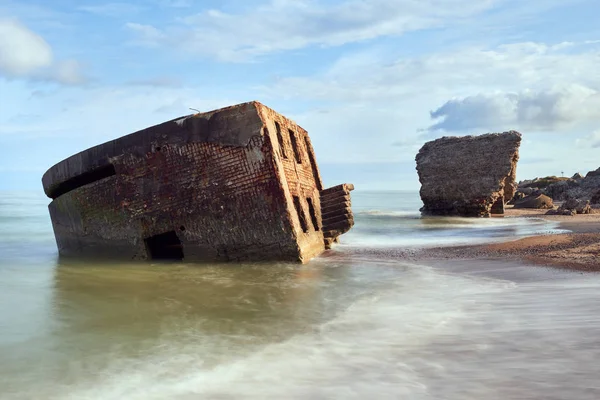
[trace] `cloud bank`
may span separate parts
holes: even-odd
[[[432,119],[442,119],[428,128],[429,131],[443,130],[449,132],[458,132],[477,129],[500,130],[508,130],[514,128],[547,132],[560,131],[576,124],[591,122],[597,119],[597,114],[600,107],[600,92],[587,87],[573,84],[566,86],[539,91],[525,90],[520,92],[506,93],[480,94],[462,98],[452,99],[430,113]]]
[[[134,35],[136,43],[151,46],[165,46],[230,62],[246,61],[256,57],[278,52],[300,49],[311,46],[337,46],[369,40],[380,37],[397,36],[407,32],[459,23],[464,18],[474,15],[490,8],[503,0],[482,0],[475,2],[460,0],[374,0],[368,1],[348,0],[337,3],[320,2],[308,0],[272,0],[255,6],[248,5],[245,10],[235,13],[212,9],[180,18],[167,26],[161,27],[132,21],[124,26]]]

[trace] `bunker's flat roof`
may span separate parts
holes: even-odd
[[[210,142],[230,146],[246,146],[252,136],[263,135],[262,128],[264,124],[260,110],[269,108],[256,101],[251,101],[206,112],[187,115],[149,127],[87,149],[73,155],[59,162],[47,170],[41,179],[46,195],[52,198],[56,197],[55,190],[58,185],[83,174],[110,166],[110,159],[126,153],[142,155],[152,151],[154,147],[164,144],[184,144],[192,142]]]

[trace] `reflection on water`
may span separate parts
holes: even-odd
[[[600,366],[600,275],[580,275],[489,261],[446,261],[430,266],[416,265],[390,260],[359,258],[352,252],[331,252],[305,265],[285,264],[236,264],[210,265],[130,263],[126,264],[57,261],[51,230],[38,208],[46,205],[34,198],[0,198],[0,250],[4,250],[0,259],[0,399],[320,399],[599,399]],[[490,241],[498,228],[503,236],[548,228],[534,221],[496,222],[489,220],[390,218],[388,214],[408,215],[401,195],[369,195],[362,199],[355,194],[358,234],[344,242],[349,246],[359,246],[358,238],[397,233],[392,239],[399,243],[415,237],[414,244],[423,245],[462,233],[467,240],[483,237]],[[1,216],[14,214],[10,208],[30,211],[20,220]],[[25,229],[35,225],[33,239],[28,241]]]
[[[600,353],[600,281],[596,276],[560,274],[542,280],[503,263],[429,267],[388,262],[354,262],[333,257],[305,265],[245,265],[237,267],[174,265],[57,265],[51,287],[41,288],[51,293],[47,307],[38,308],[36,334],[0,347],[3,361],[0,365],[0,390],[2,398],[143,399],[240,398],[376,398],[471,399],[489,398],[506,399],[597,399],[596,381],[600,368],[596,361]],[[502,269],[503,280],[485,272]],[[13,293],[21,304],[31,301]]]
[[[326,268],[318,261],[310,265],[264,264],[198,266],[181,264],[116,264],[93,265],[72,262],[58,264],[54,270],[53,286],[37,288],[51,294],[45,305],[33,298],[44,321],[36,320],[32,337],[13,340],[0,347],[8,362],[0,364],[0,376],[11,377],[5,381],[0,378],[0,393],[17,393],[28,387],[34,393],[41,391],[58,396],[65,395],[64,384],[71,390],[82,383],[95,384],[122,368],[149,368],[139,362],[166,363],[193,362],[196,368],[204,370],[247,356],[261,348],[288,340],[295,335],[308,334],[323,325],[365,292],[390,285],[385,280],[364,286],[362,272],[329,261]],[[151,371],[168,376],[182,371],[168,370]],[[31,388],[32,380],[41,386]],[[393,271],[382,275],[391,276],[398,272]],[[29,299],[19,299],[26,304]]]
[[[219,334],[235,343],[260,340],[280,340],[299,330],[320,322],[328,315],[322,315],[324,296],[335,296],[337,291],[326,291],[327,282],[322,279],[320,269],[314,266],[300,266],[284,264],[210,265],[202,266],[171,264],[149,266],[141,265],[117,265],[85,266],[73,264],[56,268],[54,306],[63,323],[70,329],[93,331],[92,341],[110,331],[121,330],[131,348],[143,345],[140,340],[157,340],[166,332],[182,337],[195,330],[207,335]],[[348,271],[340,268],[328,269],[327,280],[341,280]],[[303,322],[296,327],[298,319]]]

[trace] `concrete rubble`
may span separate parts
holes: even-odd
[[[575,173],[571,178],[564,177],[550,176],[523,181],[519,182],[517,191],[512,201],[516,204],[520,199],[532,194],[544,194],[559,203],[559,207],[548,211],[547,215],[567,215],[588,214],[597,213],[600,208],[600,168],[590,171],[584,176],[579,173]]]
[[[578,173],[570,178],[562,178],[552,177],[538,178],[528,181],[520,182],[518,190],[521,191],[532,188],[541,190],[545,194],[551,197],[556,201],[565,201],[571,199],[590,200],[591,204],[600,204],[600,167],[596,170],[590,171],[584,176]]]
[[[445,137],[425,143],[416,156],[417,170],[421,186],[420,195],[424,205],[420,211],[426,215],[450,215],[480,217],[488,217],[494,214],[504,214],[504,204],[513,197],[517,187],[515,181],[517,164],[519,157],[518,152],[521,140],[521,133],[514,131],[500,133],[491,133],[477,136]]]
[[[553,199],[543,194],[532,194],[517,200],[514,203],[514,209],[552,209],[554,206]]]

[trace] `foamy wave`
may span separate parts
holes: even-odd
[[[363,211],[357,211],[353,213],[356,215],[372,216],[393,217],[409,217],[420,218],[420,213],[412,211],[395,211],[373,210],[367,210]]]
[[[403,217],[377,216],[370,220],[357,218],[355,227],[341,238],[340,249],[346,248],[387,248],[430,247],[488,243],[518,239],[541,234],[562,233],[568,232],[559,228],[559,222],[541,219],[523,218],[470,218],[448,217]]]

